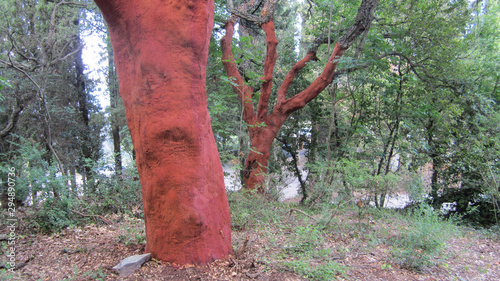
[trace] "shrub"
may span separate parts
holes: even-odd
[[[440,256],[445,246],[446,241],[458,233],[458,229],[456,225],[449,221],[444,221],[440,219],[440,214],[432,209],[429,205],[421,204],[418,210],[413,215],[409,216],[411,223],[408,229],[404,230],[400,236],[393,243],[392,255],[396,262],[406,268],[419,271],[426,267],[434,265],[438,256]]]
[[[60,199],[54,198],[48,198],[42,205],[40,209],[36,214],[34,218],[34,221],[39,227],[42,232],[47,233],[58,232],[70,226],[76,225],[77,223],[71,211],[72,203],[71,199],[65,198]]]

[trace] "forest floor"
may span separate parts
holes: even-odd
[[[424,224],[413,221],[414,216],[391,210],[378,210],[374,208],[358,209],[354,204],[330,209],[312,208],[303,208],[296,203],[257,203],[255,198],[249,200],[231,197],[233,221],[233,256],[202,267],[188,266],[178,267],[154,259],[146,263],[135,273],[127,277],[120,277],[111,269],[124,258],[143,253],[145,247],[144,220],[125,215],[106,215],[109,225],[100,221],[82,226],[67,228],[62,232],[49,235],[32,232],[27,222],[21,222],[17,230],[20,235],[16,244],[16,260],[19,267],[13,274],[5,269],[0,270],[0,280],[280,280],[500,280],[500,239],[494,232],[442,224],[429,218]],[[2,248],[4,252],[8,243],[4,240]],[[5,264],[6,257],[4,253],[0,261]],[[2,229],[1,233],[7,233],[7,229]],[[435,247],[430,244],[437,241]]]

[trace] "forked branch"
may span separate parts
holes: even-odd
[[[299,71],[303,69],[307,63],[317,59],[316,54],[318,47],[326,41],[321,37],[317,38],[304,58],[297,62],[286,75],[277,93],[277,101],[275,109],[271,115],[275,122],[272,122],[274,126],[281,126],[282,122],[293,112],[304,107],[309,102],[322,92],[328,85],[332,83],[335,77],[342,73],[348,72],[353,69],[343,69],[337,73],[336,70],[338,62],[346,50],[351,47],[355,40],[369,29],[374,18],[374,12],[380,0],[363,0],[358,10],[354,24],[346,30],[335,47],[322,73],[305,89],[291,98],[286,98],[288,89]],[[231,42],[234,30],[234,21],[230,20],[226,25],[226,34],[221,41],[224,66],[229,77],[234,77],[233,88],[238,94],[244,105],[244,118],[247,123],[252,124],[256,117],[260,121],[265,121],[268,117],[268,109],[273,77],[273,70],[276,63],[276,49],[277,43],[273,22],[274,10],[277,0],[266,0],[260,16],[254,15],[249,7],[255,7],[255,0],[253,0],[244,4],[238,8],[234,8],[230,0],[228,6],[233,15],[260,25],[266,34],[267,50],[264,66],[264,73],[260,99],[257,108],[256,116],[251,101],[253,93],[250,87],[245,86],[240,74],[237,69],[231,49]],[[272,12],[271,16],[266,12]]]
[[[313,46],[309,51],[304,58],[295,64],[285,77],[284,81],[278,91],[278,100],[276,109],[279,113],[287,116],[293,112],[304,107],[309,102],[318,95],[330,84],[331,84],[336,76],[336,68],[339,60],[347,49],[351,47],[357,37],[367,30],[370,26],[374,18],[374,9],[379,5],[379,0],[363,0],[358,10],[355,22],[352,26],[348,28],[346,32],[336,44],[334,49],[321,75],[307,88],[289,99],[286,99],[286,94],[297,73],[305,67],[306,63],[316,59],[316,53],[319,45],[325,41],[321,37],[314,42]]]

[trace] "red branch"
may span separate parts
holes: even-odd
[[[269,101],[271,94],[272,87],[273,71],[276,63],[277,57],[277,52],[276,48],[278,43],[275,33],[273,21],[269,21],[261,25],[261,28],[265,31],[266,35],[267,49],[264,65],[264,75],[261,79],[263,83],[262,85],[260,99],[257,108],[257,114],[259,121],[263,121],[267,119]]]
[[[268,110],[272,87],[273,73],[277,58],[277,53],[276,49],[278,42],[276,38],[273,21],[269,21],[261,25],[266,34],[267,50],[264,65],[264,76],[260,79],[263,81],[260,98],[258,103],[256,116],[252,103],[253,89],[245,84],[242,77],[237,68],[231,48],[231,43],[234,31],[234,22],[228,22],[225,27],[226,31],[225,36],[221,39],[222,57],[223,64],[229,78],[234,79],[232,86],[243,104],[243,118],[250,125],[254,125],[256,121],[265,122],[267,126],[271,127],[278,130],[289,115],[295,111],[300,109],[317,96],[333,81],[336,68],[339,60],[346,49],[342,47],[337,43],[321,75],[304,90],[289,99],[286,99],[287,92],[297,73],[304,68],[307,63],[314,60],[317,60],[315,52],[310,52],[293,66],[287,74],[277,93],[277,105],[271,115],[272,119],[269,119]]]
[[[337,43],[329,60],[320,76],[313,81],[307,88],[294,96],[277,104],[274,114],[289,116],[293,112],[302,108],[309,102],[321,93],[327,86],[333,82],[335,71],[340,58],[344,53],[346,49],[343,48]],[[300,61],[291,69],[280,88],[281,99],[283,99],[290,84],[298,71],[304,67],[306,62],[312,60],[311,55],[311,53],[308,53],[305,58]]]
[[[307,63],[314,60],[317,60],[316,53],[314,52],[308,52],[305,57],[296,63],[290,70],[285,77],[282,84],[278,90],[277,95],[277,104],[280,105],[285,101],[287,92],[289,87],[293,81],[297,73],[304,68]]]
[[[221,40],[222,58],[222,62],[227,74],[230,79],[234,79],[231,84],[233,89],[237,94],[239,98],[242,103],[243,111],[243,119],[247,124],[254,125],[256,121],[256,118],[252,101],[253,93],[253,89],[245,84],[242,77],[239,72],[233,55],[231,46],[234,30],[234,22],[227,22],[225,27],[226,33],[224,37]]]

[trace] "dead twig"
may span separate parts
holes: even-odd
[[[307,217],[316,221],[317,222],[319,221],[315,218],[300,210],[293,208],[291,208],[289,212],[289,214],[290,216],[293,211],[294,211],[302,214]]]
[[[260,276],[264,271],[259,272],[254,274],[252,274],[248,272],[245,273],[245,275],[251,279],[254,279]]]
[[[249,237],[247,235],[246,238],[241,248],[237,251],[236,256],[236,258],[240,258],[243,253],[245,252],[249,241]]]
[[[341,204],[337,205],[336,209],[334,211],[330,217],[327,223],[325,224],[324,229],[326,229],[329,225],[337,213],[340,207],[356,199],[354,198],[351,199],[346,201]]]
[[[84,217],[91,217],[95,220],[97,218],[101,220],[107,224],[109,225],[113,225],[112,224],[110,221],[99,215],[90,215],[84,214],[74,210],[69,210],[72,211],[74,213]]]

